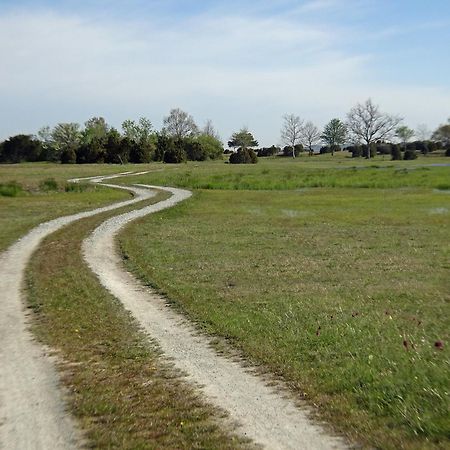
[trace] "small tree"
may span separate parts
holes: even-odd
[[[299,116],[295,116],[294,114],[287,114],[283,116],[283,125],[281,131],[281,138],[284,144],[288,145],[292,150],[292,157],[295,158],[295,146],[300,142],[302,130],[303,123]]]
[[[346,126],[354,142],[364,142],[369,150],[372,144],[378,140],[384,140],[390,137],[401,121],[402,119],[395,116],[391,116],[380,112],[377,106],[372,103],[370,98],[363,104],[358,104],[351,109],[347,116],[347,121]],[[367,151],[367,158],[370,158],[370,151]]]
[[[447,124],[440,125],[435,131],[432,136],[432,139],[435,141],[442,142],[447,148],[450,147],[450,120],[449,118]]]
[[[258,141],[254,138],[252,134],[246,127],[242,127],[238,132],[233,133],[233,134],[228,142],[228,146],[231,148],[238,148],[245,149],[254,147],[258,146]]]
[[[336,118],[330,121],[325,127],[321,136],[321,138],[330,148],[332,155],[334,155],[334,151],[340,148],[341,145],[345,143],[347,132],[347,130],[345,125],[340,119]]]
[[[395,130],[395,134],[400,140],[403,145],[405,151],[408,142],[414,135],[415,134],[414,130],[411,129],[405,125],[399,127]]]
[[[314,125],[311,121],[307,121],[301,129],[301,139],[304,145],[308,147],[309,151],[309,156],[312,156],[314,152],[312,146],[318,143],[320,139],[321,135],[318,127]]]

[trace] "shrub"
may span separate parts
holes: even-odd
[[[257,156],[260,157],[267,157],[277,155],[280,150],[281,149],[273,145],[270,147],[264,147],[257,150]]]
[[[450,157],[450,146],[448,147],[447,148],[445,154],[446,157]]]
[[[403,159],[406,160],[413,160],[417,158],[417,154],[415,149],[407,149],[404,154]]]
[[[396,144],[393,144],[391,148],[391,152],[392,160],[401,160],[402,158],[402,154],[400,148],[400,146]]]
[[[232,164],[252,164],[257,163],[257,157],[255,153],[252,149],[246,148],[242,149],[241,147],[237,152],[230,155],[230,160],[228,161]]]
[[[14,181],[3,184],[1,182],[0,185],[0,196],[11,197],[15,197],[23,193],[23,189],[21,185]]]
[[[92,190],[95,186],[91,184],[85,183],[67,183],[64,188],[65,192],[84,192],[88,190]]]
[[[49,178],[44,180],[39,184],[40,190],[45,191],[54,191],[58,190],[58,185],[55,179],[51,178]]]
[[[180,163],[186,160],[186,154],[185,152],[182,148],[178,147],[172,147],[165,151],[164,155],[163,160],[166,163]]]

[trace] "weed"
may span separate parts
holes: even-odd
[[[57,191],[58,189],[58,185],[57,181],[53,178],[48,178],[44,180],[39,184],[40,190],[47,192],[50,191]]]
[[[0,184],[0,196],[9,197],[16,197],[24,194],[24,190],[20,184],[14,181],[10,181],[10,182],[4,184]]]

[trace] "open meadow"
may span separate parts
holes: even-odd
[[[339,432],[368,448],[446,448],[449,441],[449,281],[450,169],[447,158],[421,157],[414,161],[392,161],[378,157],[371,161],[352,159],[343,154],[310,157],[261,159],[257,165],[228,165],[224,161],[178,164],[60,166],[51,164],[0,165],[0,184],[19,187],[16,194],[0,196],[0,250],[44,220],[124,199],[130,194],[98,186],[66,187],[68,178],[123,172],[151,170],[149,174],[118,179],[114,182],[178,186],[193,190],[193,197],[180,205],[131,223],[118,238],[124,263],[146,283],[165,295],[169,303],[192,319],[200,329],[212,336],[218,351],[232,356],[237,353],[253,364],[287,382],[294,396],[316,406],[318,418],[332,424]],[[246,444],[214,425],[217,412],[207,408],[159,358],[157,347],[150,346],[121,306],[103,290],[85,267],[79,251],[82,239],[110,213],[72,225],[47,238],[33,259],[27,277],[28,295],[37,317],[33,328],[41,340],[59,351],[69,366],[63,366],[64,381],[71,391],[70,404],[95,446],[107,448],[127,442],[144,447],[150,442],[160,448],[191,448],[196,441],[213,448],[235,448]],[[143,378],[152,380],[146,389],[142,389]]]
[[[230,344],[253,362],[289,381],[293,391],[318,406],[320,415],[357,440],[381,448],[405,448],[444,447],[449,431],[448,373],[449,365],[449,257],[450,167],[424,165],[431,159],[420,159],[412,164],[379,160],[370,162],[328,158],[322,167],[319,158],[295,160],[267,160],[258,165],[233,167],[218,163],[181,165],[138,178],[140,183],[173,185],[197,189],[192,200],[176,208],[135,222],[120,236],[121,248],[128,266],[149,284],[165,294],[172,304],[187,314],[204,330],[218,337],[218,348]]]

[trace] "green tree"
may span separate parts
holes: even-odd
[[[85,122],[85,128],[82,134],[82,139],[84,143],[90,143],[93,141],[106,142],[107,137],[110,126],[108,125],[103,117],[93,117]]]
[[[51,138],[53,142],[54,148],[57,153],[59,158],[63,152],[69,152],[72,156],[72,152],[77,152],[81,139],[80,125],[77,123],[58,123],[53,129],[51,133]]]
[[[42,159],[47,161],[51,161],[55,162],[60,160],[60,156],[55,148],[55,144],[52,138],[52,131],[50,126],[44,126],[39,130],[37,135],[42,147]]]
[[[223,152],[223,146],[221,141],[216,137],[212,135],[206,134],[199,134],[195,139],[200,145],[205,155],[206,159],[217,159],[222,158]]]
[[[345,125],[339,118],[334,118],[325,126],[321,136],[321,138],[329,147],[331,151],[332,155],[334,155],[334,151],[340,148],[345,142],[347,134],[347,130]]]
[[[405,150],[406,150],[406,146],[409,140],[413,137],[415,133],[413,129],[411,129],[405,125],[402,125],[395,130],[395,134],[400,140],[403,145],[404,149]]]
[[[447,124],[440,125],[435,131],[432,136],[432,141],[442,142],[447,148],[450,147],[450,120],[449,118]]]
[[[120,164],[124,164],[128,163],[129,157],[129,146],[124,143],[121,134],[115,128],[111,128],[108,132],[105,147],[106,156],[105,157],[105,161],[108,163]]]
[[[258,142],[253,136],[251,132],[245,127],[243,127],[237,132],[233,133],[233,134],[228,142],[228,146],[231,148],[238,148],[245,149],[254,147],[258,146]]]
[[[18,163],[26,161],[30,161],[31,162],[39,160],[42,150],[41,142],[30,135],[25,135],[21,134],[19,135],[13,136],[3,142],[0,157],[0,162],[5,163]]]

